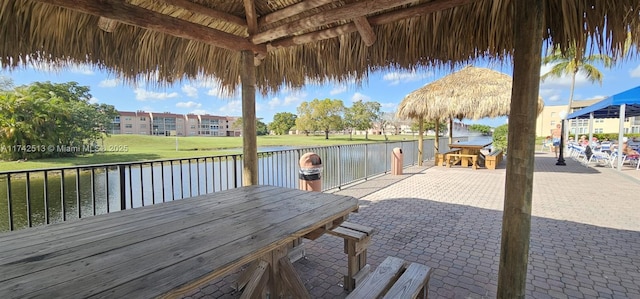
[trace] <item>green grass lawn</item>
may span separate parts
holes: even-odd
[[[105,152],[84,155],[76,157],[43,159],[24,161],[0,161],[0,171],[20,170],[110,163],[183,158],[222,155],[234,153],[241,153],[242,143],[242,137],[177,137],[178,151],[176,151],[176,137],[133,135],[113,135],[104,139],[104,145],[99,140],[98,145],[108,151]],[[284,136],[258,136],[257,141],[259,147],[272,146],[322,146],[377,142],[385,142],[384,136],[378,135],[369,135],[369,140],[365,140],[365,135],[354,135],[351,141],[348,135],[330,135],[328,140],[322,135],[286,135]],[[388,136],[390,141],[407,140],[412,140],[418,136],[404,135]]]

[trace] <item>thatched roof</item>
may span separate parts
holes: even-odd
[[[417,119],[434,120],[449,118],[456,118],[461,119],[465,118],[474,119],[489,117],[508,116],[510,109],[512,85],[512,78],[508,75],[490,69],[468,66],[460,70],[428,84],[408,94],[398,106],[397,116],[404,119],[409,118]],[[539,97],[538,111],[541,112],[545,104]]]
[[[481,57],[493,60],[508,59],[514,47],[512,1],[466,0],[379,1],[280,0],[260,1],[218,0],[101,0],[0,0],[0,35],[4,39],[0,48],[0,62],[3,68],[13,68],[23,63],[44,62],[52,64],[89,63],[131,80],[149,76],[163,83],[189,78],[216,77],[227,91],[236,89],[240,72],[240,49],[253,50],[260,64],[257,68],[257,89],[262,92],[274,91],[282,86],[299,87],[309,80],[320,82],[331,80],[364,80],[371,71],[389,68],[411,69],[436,65],[451,66]],[[576,0],[548,1],[545,15],[547,43],[566,48],[572,41],[582,45],[589,37],[599,50],[614,54],[620,53],[629,28],[635,32],[640,29],[639,0],[598,1]],[[633,35],[633,45],[640,44],[638,37]],[[245,7],[244,3],[254,3]]]

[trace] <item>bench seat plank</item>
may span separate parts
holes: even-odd
[[[424,288],[430,278],[431,270],[428,266],[416,263],[411,263],[405,271],[386,294],[383,298],[416,298]]]
[[[364,298],[362,299],[376,298],[385,292],[392,285],[403,269],[404,264],[404,260],[396,257],[389,256],[377,267],[375,271],[368,276],[354,291],[347,296],[347,299]]]
[[[327,232],[328,233],[335,236],[355,241],[359,241],[364,239],[367,235],[367,234],[342,227],[338,227],[334,229]]]
[[[346,228],[357,231],[362,232],[370,236],[371,235],[375,232],[375,229],[373,228],[362,225],[355,223],[345,221],[339,226]]]

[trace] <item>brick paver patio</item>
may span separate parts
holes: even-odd
[[[401,176],[384,175],[336,192],[360,198],[360,212],[351,216],[349,221],[377,228],[377,232],[369,249],[369,262],[373,268],[390,255],[425,264],[434,269],[430,284],[429,298],[496,298],[506,161],[497,170],[432,167],[411,167]],[[567,158],[567,166],[556,166],[553,154],[537,153],[535,165],[530,250],[527,280],[527,298],[640,298],[640,171],[629,168],[621,172],[603,167],[585,167]],[[346,257],[342,250],[342,239],[325,235],[314,241],[306,241],[307,257],[294,264],[313,298],[344,298],[347,293],[342,290],[342,276],[346,269]],[[236,298],[239,294],[230,287],[236,273],[193,292],[189,298]]]

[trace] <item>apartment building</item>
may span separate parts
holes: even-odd
[[[132,134],[145,135],[168,136],[241,136],[241,128],[233,128],[232,124],[239,118],[236,117],[188,114],[184,115],[167,112],[159,113],[155,112],[137,111],[133,112],[127,111],[119,111],[119,116],[115,117],[109,132],[111,134]]]
[[[119,111],[119,116],[116,116],[113,122],[111,127],[110,134],[137,134],[146,135],[150,134],[150,126],[151,120],[148,112],[141,111],[131,112],[123,111]]]
[[[550,135],[551,130],[568,114],[596,103],[602,99],[585,100],[573,101],[570,111],[568,105],[545,106],[541,114],[537,116],[536,125],[536,135],[541,137]],[[610,118],[608,119],[594,119],[593,124],[593,133],[615,133],[619,132],[619,118]],[[589,119],[572,119],[566,125],[571,135],[580,134],[589,134]],[[627,117],[624,122],[624,133],[640,133],[640,117]]]

